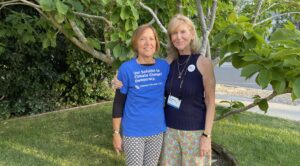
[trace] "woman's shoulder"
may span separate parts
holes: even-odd
[[[210,65],[211,63],[211,59],[202,55],[198,55],[197,62],[197,64],[206,65]]]
[[[132,59],[125,61],[120,65],[119,70],[125,70],[134,65],[136,61],[135,57],[134,59],[133,57]]]
[[[159,64],[166,65],[168,66],[169,64],[167,60],[165,59],[160,58],[156,58],[156,59]]]

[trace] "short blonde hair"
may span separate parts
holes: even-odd
[[[145,30],[149,28],[150,29],[153,31],[155,37],[156,43],[156,52],[158,52],[160,48],[160,43],[157,32],[156,31],[154,27],[150,25],[146,24],[142,24],[144,25],[141,25],[135,30],[131,39],[131,43],[133,50],[137,55],[138,53],[138,47],[137,49],[138,44],[138,40],[139,38]]]
[[[195,27],[194,23],[187,17],[181,14],[176,14],[170,21],[168,25],[168,44],[167,49],[168,51],[168,55],[172,56],[173,58],[177,58],[179,54],[178,50],[173,44],[171,40],[171,34],[177,29],[179,25],[185,24],[189,27],[190,27],[191,32],[194,34],[194,38],[191,42],[190,44],[191,46],[191,50],[192,54],[199,53],[200,47],[201,47],[200,40],[198,37]]]

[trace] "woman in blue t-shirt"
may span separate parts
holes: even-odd
[[[118,79],[123,82],[123,86],[116,93],[113,108],[113,144],[117,154],[121,151],[123,145],[126,159],[126,165],[135,165],[156,166],[160,155],[163,138],[163,133],[166,129],[164,113],[164,90],[165,84],[169,70],[169,64],[164,60],[153,57],[155,52],[159,51],[159,42],[157,34],[154,28],[150,25],[141,25],[134,33],[132,37],[132,46],[137,56],[137,57],[123,63],[118,70]],[[122,136],[121,138],[120,131],[122,125]]]

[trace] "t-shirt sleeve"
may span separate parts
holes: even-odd
[[[120,92],[123,94],[127,94],[129,85],[129,79],[127,71],[126,73],[126,69],[125,65],[121,65],[121,66],[118,71],[118,77],[117,75],[118,80],[120,80],[121,81],[123,85],[120,89]]]

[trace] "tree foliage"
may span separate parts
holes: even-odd
[[[72,44],[62,35],[54,31],[48,29],[50,26],[45,19],[41,19],[36,11],[31,8],[21,6],[12,10],[2,10],[0,22],[0,37],[1,41],[0,70],[0,119],[44,112],[52,111],[58,108],[71,105],[84,104],[106,99],[112,99],[112,91],[108,88],[107,80],[113,76],[114,72],[111,72],[111,67],[98,60],[87,55]]]
[[[6,82],[0,97],[2,103],[8,99],[9,94],[6,90],[11,88],[8,77],[8,72],[15,72],[14,77],[24,78],[19,74],[24,74],[18,70],[27,71],[28,62],[18,57],[31,58],[42,71],[46,71],[41,63],[45,60],[47,70],[50,74],[43,76],[43,72],[37,72],[26,83],[32,84],[36,78],[41,86],[40,77],[44,78],[49,85],[47,90],[53,91],[54,96],[59,96],[57,101],[73,104],[79,103],[83,104],[111,96],[109,92],[97,88],[107,88],[107,81],[102,81],[110,78],[113,70],[108,66],[116,67],[123,61],[135,55],[130,48],[130,37],[138,25],[147,23],[155,26],[158,31],[162,45],[166,47],[167,39],[165,27],[171,17],[179,11],[191,18],[196,24],[198,32],[202,37],[203,41],[201,50],[203,54],[211,54],[222,57],[221,63],[230,60],[234,67],[243,69],[241,75],[247,78],[255,75],[257,84],[264,88],[271,84],[274,90],[273,94],[267,98],[254,97],[253,106],[259,105],[262,110],[268,110],[267,101],[276,95],[291,92],[293,100],[300,97],[299,90],[299,31],[296,27],[300,25],[299,18],[299,2],[295,1],[263,0],[248,1],[236,0],[188,0],[176,1],[169,0],[165,1],[157,0],[148,1],[134,0],[77,0],[5,0],[0,2],[0,58],[12,60],[8,63],[0,64],[2,73],[0,80]],[[243,107],[242,111],[251,107],[234,103],[232,108]],[[57,66],[63,67],[63,72],[57,71]],[[165,48],[162,47],[161,57],[165,55]],[[29,88],[20,84],[21,89]],[[29,73],[38,70],[31,68]],[[241,110],[233,110],[233,113],[237,113]],[[215,14],[215,6],[219,7]],[[9,63],[17,63],[15,67]]]

